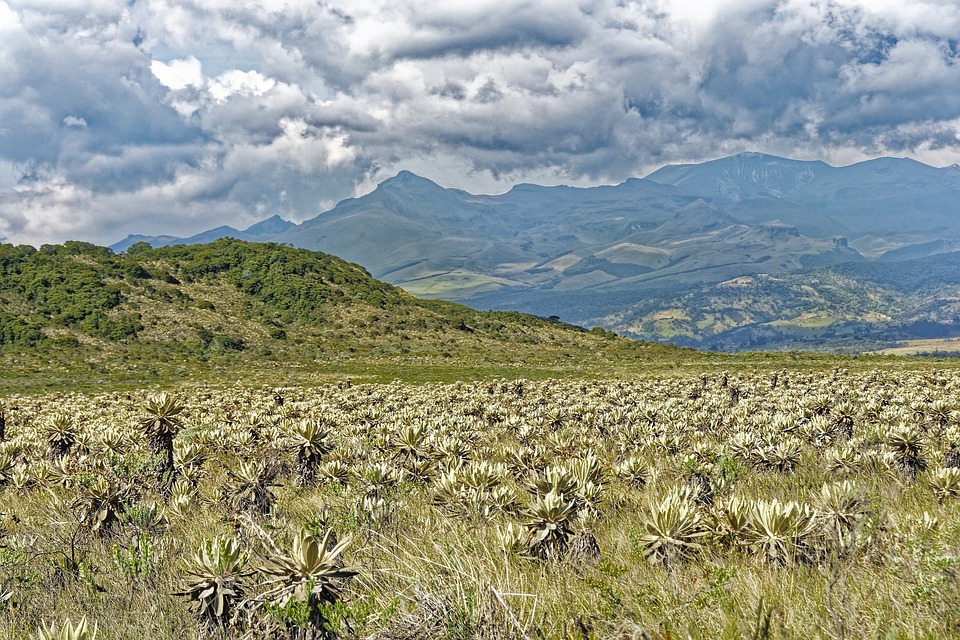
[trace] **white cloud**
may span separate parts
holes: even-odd
[[[67,127],[81,128],[85,128],[89,125],[84,118],[71,115],[67,115],[69,116],[64,117],[63,122]]]
[[[10,6],[5,2],[0,2],[0,33],[7,33],[19,30],[21,26],[18,14],[10,8]]]
[[[208,91],[215,101],[222,102],[235,95],[240,95],[250,97],[257,97],[262,96],[277,85],[276,81],[255,71],[244,72],[239,70],[234,70],[217,77],[211,84]]]
[[[176,60],[166,63],[159,60],[153,60],[150,64],[150,69],[154,76],[166,87],[175,91],[185,89],[189,87],[199,87],[203,85],[204,81],[201,62],[196,58],[192,56],[186,59]]]
[[[426,0],[289,0],[283,3],[212,1],[0,0],[0,165],[20,182],[0,181],[0,234],[18,242],[45,242],[75,238],[109,243],[130,232],[183,234],[276,212],[301,220],[405,167],[455,187],[486,192],[507,190],[515,180],[581,184],[620,181],[670,162],[699,160],[750,149],[843,163],[878,153],[908,155],[939,165],[960,162],[960,6],[953,0],[657,0],[638,3],[607,0],[484,0],[463,4]]]

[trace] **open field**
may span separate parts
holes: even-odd
[[[58,637],[107,639],[306,638],[936,638],[960,636],[960,517],[960,360],[789,353],[709,353],[627,340],[601,328],[587,329],[516,313],[486,313],[443,302],[419,300],[334,257],[278,246],[223,241],[204,246],[133,250],[121,256],[81,242],[41,249],[1,246],[0,361],[0,638]],[[85,616],[90,628],[68,633]]]
[[[5,393],[0,451],[0,638],[26,638],[41,625],[96,621],[98,639],[222,637],[279,638],[678,638],[960,638],[960,469],[960,374],[932,363],[891,359],[835,360],[852,368],[787,366],[782,354],[773,366],[707,367],[661,364],[627,378],[542,379],[507,378],[439,383],[429,378],[484,377],[484,372],[425,367],[419,380],[371,383],[345,363],[337,382],[309,372],[301,385],[224,384],[170,387],[162,397],[149,390]],[[385,367],[369,379],[397,374]]]
[[[954,354],[960,351],[960,338],[941,338],[937,339],[928,339],[908,340],[898,343],[899,346],[888,348],[875,352],[882,355],[901,355],[934,354],[940,353],[949,354]]]

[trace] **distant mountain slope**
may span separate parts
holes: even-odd
[[[128,250],[131,246],[138,242],[145,242],[155,248],[174,245],[203,244],[223,238],[230,238],[255,242],[260,241],[268,241],[274,236],[287,230],[296,225],[275,215],[241,231],[229,226],[222,226],[184,238],[173,236],[147,236],[132,234],[109,247],[112,251],[121,252]]]
[[[738,203],[753,197],[767,197],[762,203],[771,210],[779,209],[779,200],[787,205],[776,217],[799,226],[810,222],[811,213],[820,219],[819,224],[830,221],[843,226],[851,238],[869,235],[915,232],[939,232],[947,230],[956,235],[960,220],[960,167],[935,168],[906,158],[881,158],[844,167],[834,167],[818,161],[811,162],[790,160],[757,153],[745,153],[700,164],[667,166],[648,175],[647,179],[724,203]]]
[[[822,161],[797,161],[764,154],[751,152],[697,164],[677,165],[668,165],[648,175],[646,179],[659,183],[674,186],[684,191],[720,201],[738,201],[751,196],[764,195],[780,198],[787,197],[801,190],[803,186],[822,178],[834,169]]]
[[[834,237],[803,237],[796,225],[757,215],[749,222],[737,219],[709,200],[651,180],[631,179],[619,185],[584,189],[520,185],[500,196],[479,196],[444,188],[405,171],[365,196],[341,202],[337,207],[275,237],[279,241],[339,255],[365,266],[374,274],[419,295],[469,301],[478,296],[499,292],[641,288],[656,280],[657,286],[693,282],[716,282],[741,273],[793,270],[807,266],[862,259],[856,251]],[[831,232],[843,226],[827,220]]]
[[[630,179],[619,185],[584,188],[519,185],[501,195],[478,195],[443,187],[404,170],[362,197],[349,199],[297,226],[274,218],[241,232],[226,226],[187,239],[160,239],[158,244],[182,244],[224,236],[283,243],[329,253],[364,266],[371,274],[420,296],[460,301],[475,307],[531,311],[583,325],[600,325],[655,339],[700,342],[716,333],[705,319],[696,329],[679,332],[661,322],[637,329],[634,320],[684,294],[683,300],[700,300],[696,295],[714,295],[717,287],[746,276],[764,285],[760,294],[794,273],[801,278],[817,267],[873,261],[895,263],[960,250],[960,168],[936,169],[911,160],[884,158],[845,167],[747,153],[700,164],[662,167],[644,179]],[[836,286],[860,287],[860,274],[836,280]],[[733,316],[753,317],[739,312],[720,323],[725,330],[742,326]],[[133,237],[113,248],[132,246]]]
[[[760,274],[739,277],[705,287],[687,289],[652,300],[627,305],[606,316],[592,319],[598,323],[637,338],[659,338],[669,335],[674,343],[713,349],[736,350],[770,346],[791,347],[816,347],[857,352],[867,350],[866,346],[920,338],[960,336],[960,253],[949,253],[896,263],[846,263],[781,274]]]
[[[581,291],[552,290],[521,294],[505,292],[476,298],[471,302],[478,308],[513,308],[533,314],[555,314],[565,319],[576,318],[587,326],[599,325],[634,338],[667,342],[703,349],[733,351],[760,349],[813,349],[856,353],[888,347],[905,340],[960,336],[960,252],[895,263],[867,262],[837,264],[781,273],[757,273],[729,278],[721,282],[645,288],[641,293],[599,287]]]
[[[676,209],[696,200],[668,187],[634,179],[618,186],[583,189],[521,185],[500,196],[480,196],[444,188],[408,172],[402,172],[365,196],[339,203],[336,208],[276,237],[277,241],[331,253],[364,265],[373,274],[417,293],[439,297],[464,298],[481,291],[517,286],[535,286],[549,278],[542,275],[543,265],[561,255],[617,240],[638,230],[654,228],[671,217]]]

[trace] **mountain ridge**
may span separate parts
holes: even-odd
[[[596,187],[544,186],[522,183],[499,195],[486,195],[446,188],[406,170],[400,172],[365,195],[349,199],[304,222],[256,237],[241,231],[233,237],[283,243],[336,255],[363,266],[373,275],[421,296],[454,300],[481,308],[489,303],[505,309],[543,309],[536,300],[549,299],[551,308],[567,308],[565,296],[589,301],[602,294],[621,301],[624,313],[637,300],[686,287],[705,288],[742,276],[789,274],[844,262],[887,261],[921,258],[960,249],[960,171],[900,158],[882,158],[837,168],[820,161],[793,160],[759,153],[746,153],[697,164],[666,166],[644,177]],[[621,331],[624,327],[613,315],[574,305],[566,317],[576,324],[597,324]],[[183,243],[232,233],[229,226],[186,239],[161,243]],[[671,335],[647,335],[643,337],[671,340]]]

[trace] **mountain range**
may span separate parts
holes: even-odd
[[[296,226],[275,216],[242,231],[223,226],[189,238],[131,236],[110,247],[119,252],[142,240],[153,246],[207,242],[219,237],[278,242],[332,254],[361,265],[375,277],[400,286],[415,295],[459,301],[480,309],[513,309],[589,326],[598,325],[627,335],[694,346],[730,349],[808,346],[857,350],[866,342],[880,344],[931,332],[926,322],[946,327],[933,331],[953,335],[953,287],[944,269],[932,269],[946,278],[918,290],[910,283],[890,284],[895,273],[925,274],[935,265],[955,263],[960,245],[960,167],[934,168],[909,159],[882,158],[844,167],[750,152],[699,164],[665,166],[644,178],[631,178],[619,185],[584,188],[522,184],[501,195],[478,195],[443,187],[404,170],[367,195],[342,201],[330,210]]]

